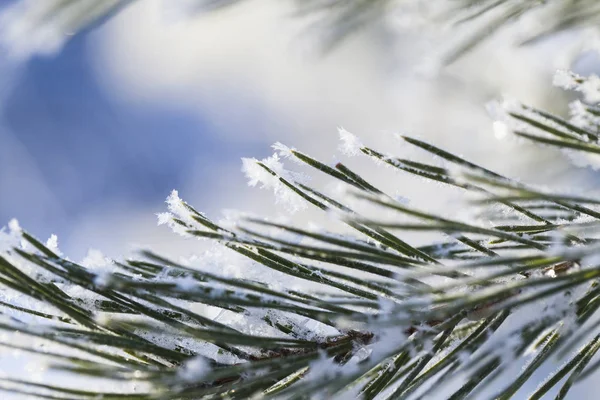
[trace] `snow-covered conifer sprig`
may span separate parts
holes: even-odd
[[[12,223],[11,237],[19,237],[0,256],[0,280],[6,293],[18,293],[19,303],[0,303],[24,317],[0,323],[0,329],[9,332],[17,329],[51,348],[69,346],[75,354],[56,367],[77,376],[123,381],[134,379],[146,391],[137,391],[140,400],[167,396],[203,398],[219,395],[242,399],[254,396],[334,396],[352,393],[371,399],[386,393],[405,398],[418,394],[449,396],[444,386],[428,385],[438,378],[463,380],[455,396],[480,393],[495,385],[501,398],[517,395],[536,369],[548,361],[550,356],[583,343],[575,357],[558,373],[573,376],[561,390],[566,394],[577,376],[590,376],[597,344],[583,333],[593,330],[600,274],[597,258],[597,201],[587,196],[541,191],[498,174],[419,139],[403,135],[402,140],[441,159],[446,164],[441,167],[384,154],[343,133],[341,140],[354,142],[352,149],[392,168],[457,187],[481,197],[476,207],[500,204],[509,211],[496,217],[491,225],[438,215],[410,206],[369,183],[369,179],[341,163],[330,166],[297,149],[276,145],[275,150],[346,185],[350,190],[331,196],[282,166],[280,155],[261,161],[247,158],[243,163],[251,178],[274,190],[275,195],[306,203],[328,214],[333,213],[356,233],[346,235],[239,214],[237,223],[221,225],[183,201],[175,190],[167,199],[168,213],[159,215],[159,222],[190,238],[209,238],[238,256],[212,262],[207,254],[198,268],[146,251],[137,259],[111,263],[108,269],[97,270],[94,263],[78,264],[64,257]],[[404,230],[442,234],[443,240],[417,246],[402,238]],[[0,389],[71,395],[70,389],[59,385],[27,386],[16,388],[0,384]],[[364,204],[394,211],[384,220],[375,220],[360,213]],[[93,395],[107,398],[124,396],[131,387],[115,392],[101,390],[81,392],[81,398]],[[336,380],[324,380],[315,371],[324,362],[335,366]],[[219,268],[224,263],[239,263],[245,274],[227,275]],[[527,368],[512,378],[510,366],[523,358],[533,359]],[[23,347],[37,357],[53,357],[32,346]],[[560,382],[555,378],[538,388],[539,395]],[[556,118],[535,110],[546,121]]]
[[[472,221],[431,212],[397,199],[402,187],[390,194],[370,182],[370,177],[339,162],[327,164],[296,148],[275,144],[275,155],[263,160],[245,159],[242,164],[250,184],[274,191],[275,200],[294,212],[310,206],[322,211],[324,220],[344,225],[350,234],[238,214],[237,221],[216,222],[183,201],[175,190],[167,199],[168,210],[157,218],[187,240],[198,238],[213,240],[216,246],[188,261],[171,260],[148,250],[127,261],[110,260],[95,252],[78,264],[60,252],[55,235],[46,242],[38,240],[13,221],[0,234],[0,347],[33,356],[33,362],[49,365],[43,380],[4,373],[0,379],[0,390],[18,395],[57,399],[127,399],[148,400],[184,398],[430,398],[524,398],[524,385],[534,379],[534,372],[558,358],[565,363],[530,395],[539,398],[560,384],[559,397],[565,397],[573,385],[597,372],[599,343],[597,320],[600,295],[599,202],[592,195],[537,188],[501,175],[419,139],[400,136],[409,145],[426,152],[443,163],[418,162],[366,146],[358,137],[340,128],[341,151],[349,156],[362,155],[387,167],[458,188],[480,200],[464,204],[494,217]],[[571,121],[517,102],[504,101],[495,107],[497,136],[512,131],[517,136],[562,149],[573,157],[600,154],[598,120],[599,78],[559,72],[555,82],[582,93],[586,102],[573,103]],[[0,47],[21,60],[35,53],[56,51],[69,36],[132,1],[53,0],[46,2],[24,1],[3,9],[0,18]],[[535,37],[599,19],[600,9],[596,0],[508,1],[467,1],[450,10],[444,0],[401,2],[409,13],[444,5],[442,19],[463,25],[479,19],[483,25],[445,56],[451,62],[502,27],[524,16],[542,16],[540,30],[527,33]],[[340,41],[346,34],[383,15],[393,1],[310,1],[300,2],[303,11],[322,13],[334,28],[324,41],[325,47]],[[306,175],[284,168],[283,161],[290,158],[349,189],[333,195],[311,184]],[[427,243],[414,244],[407,231],[429,232]],[[370,217],[365,210],[384,210],[386,218]],[[68,384],[54,380],[54,371],[69,377]],[[213,5],[236,3],[211,1]]]
[[[307,181],[308,177],[300,173],[290,171],[285,168],[278,153],[276,153],[271,156],[260,161],[253,158],[246,158],[242,159],[243,164],[242,170],[248,179],[248,186],[255,186],[260,183],[262,189],[272,190],[275,195],[276,202],[284,205],[290,213],[296,212],[305,209],[307,205],[291,193],[288,189],[289,182],[300,182]]]
[[[557,86],[567,90],[572,90],[580,92],[583,94],[585,100],[590,103],[600,103],[600,78],[594,74],[584,77],[571,71],[559,70],[555,73],[553,82],[555,86]]]
[[[569,71],[558,71],[555,76],[554,84],[563,88],[582,92],[585,99],[589,104],[577,100],[571,104],[571,119],[568,120],[544,111],[512,101],[491,104],[488,108],[496,120],[495,124],[502,133],[503,137],[507,131],[512,132],[515,136],[560,149],[570,158],[575,165],[585,167],[590,166],[596,169],[600,168],[600,135],[598,130],[600,113],[596,103],[600,100],[600,79],[594,75],[584,77]]]

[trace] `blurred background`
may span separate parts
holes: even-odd
[[[416,136],[518,178],[538,183],[568,181],[592,189],[596,186],[587,169],[574,170],[558,152],[507,139],[497,140],[484,105],[505,95],[548,110],[566,114],[568,96],[550,85],[555,68],[571,65],[586,73],[598,67],[596,56],[569,57],[581,51],[581,32],[565,33],[524,48],[513,46],[514,31],[503,31],[448,67],[437,69],[434,64],[439,40],[449,32],[435,32],[419,20],[419,12],[394,11],[356,32],[326,53],[318,43],[324,33],[312,19],[295,15],[293,1],[251,0],[209,13],[190,12],[189,1],[138,0],[75,35],[51,24],[40,25],[35,18],[40,2],[3,0],[0,22],[0,226],[17,217],[22,226],[42,239],[57,233],[60,248],[74,259],[81,259],[92,246],[115,258],[138,246],[153,246],[156,250],[171,253],[187,252],[194,246],[157,227],[155,213],[164,211],[163,201],[172,189],[179,189],[182,198],[216,219],[227,208],[267,213],[285,213],[285,209],[274,207],[271,194],[249,187],[241,169],[240,157],[266,157],[272,153],[270,145],[278,140],[330,163],[339,157],[337,128],[342,126],[371,145],[399,153],[407,152],[391,134],[400,133]],[[421,206],[444,205],[449,200],[435,195],[437,187],[418,183],[413,178],[397,175],[399,194]]]

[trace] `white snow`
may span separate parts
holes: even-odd
[[[80,262],[80,264],[96,274],[94,281],[94,284],[100,287],[106,287],[110,282],[112,275],[118,268],[111,258],[106,257],[100,250],[90,248],[84,258]]]
[[[8,224],[8,227],[11,234],[16,235],[21,233],[22,232],[22,228],[21,228],[17,219],[11,219]]]
[[[339,127],[338,131],[341,142],[339,149],[342,153],[348,156],[355,156],[360,154],[363,145],[359,138],[353,134],[344,129],[345,128]]]
[[[53,252],[59,256],[62,256],[62,252],[59,250],[58,245],[58,239],[57,235],[53,234],[52,234],[46,243],[46,247]]]
[[[286,170],[277,153],[260,161],[264,165],[276,174],[276,177],[262,167],[257,159],[253,158],[242,158],[242,170],[247,177],[249,186],[256,186],[260,183],[262,189],[273,190],[275,197],[275,202],[284,206],[289,212],[293,213],[305,209],[307,205],[306,201],[280,181],[280,177],[291,183],[306,181],[308,178],[302,174]]]
[[[579,76],[568,70],[564,70],[560,69],[555,72],[553,79],[553,85],[567,90],[573,90],[577,85],[576,80]]]
[[[509,129],[506,123],[503,121],[498,120],[493,122],[493,129],[494,135],[496,139],[501,140],[507,136],[509,132]]]
[[[178,372],[178,377],[186,382],[193,383],[193,382],[197,383],[202,380],[203,376],[208,372],[210,372],[210,367],[206,361],[203,357],[195,357],[187,360]]]
[[[94,280],[94,284],[99,287],[105,287],[110,283],[112,276],[112,274],[108,271],[104,270],[100,270],[96,275],[95,279]]]
[[[271,146],[273,150],[275,150],[278,155],[283,158],[287,158],[292,154],[291,152],[293,149],[285,145],[280,142],[276,142]]]
[[[166,201],[169,211],[183,221],[192,224],[196,223],[191,216],[189,210],[185,207],[184,203],[180,198],[177,190],[172,190],[171,194],[168,197]]]
[[[569,90],[573,90],[581,92],[586,102],[592,103],[596,103],[600,102],[600,77],[594,74],[584,77],[577,74],[571,71],[559,70],[555,73],[553,83],[557,86]]]
[[[191,216],[191,212],[186,207],[180,198],[177,190],[172,190],[172,191],[166,200],[169,212],[165,212],[156,214],[157,218],[157,225],[168,225],[174,233],[176,233],[184,237],[189,237],[189,235],[186,228],[173,220],[173,218],[176,218],[191,226],[197,225],[196,221]]]
[[[162,225],[168,224],[171,220],[173,216],[171,213],[167,212],[161,212],[163,213],[158,213],[156,214],[157,218],[157,222],[159,226]]]
[[[94,249],[89,249],[87,254],[80,264],[88,268],[94,268],[103,267],[112,264],[112,260],[104,256],[104,255],[100,250]]]
[[[198,285],[198,281],[191,276],[190,275],[186,275],[185,277],[179,278],[175,280],[177,287],[183,291],[189,291],[197,287]]]

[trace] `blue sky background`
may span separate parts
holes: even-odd
[[[114,201],[126,201],[160,210],[162,202],[171,190],[183,186],[191,168],[205,164],[207,168],[194,171],[194,176],[200,178],[197,185],[206,185],[209,191],[216,171],[209,167],[217,162],[239,165],[239,157],[266,152],[267,144],[259,141],[221,141],[218,130],[203,120],[201,113],[186,112],[167,104],[123,103],[101,91],[92,71],[86,47],[88,32],[71,39],[59,54],[51,56],[36,56],[23,67],[5,95],[2,117],[4,124],[0,130],[0,151],[10,152],[11,148],[5,144],[17,142],[25,152],[26,157],[9,163],[0,161],[1,168],[18,178],[21,173],[21,163],[31,165],[39,174],[41,181],[24,179],[0,180],[0,220],[5,224],[10,218],[17,217],[23,226],[43,237],[53,233],[66,233],[70,224],[94,207]],[[34,187],[42,184],[48,187],[56,202],[50,204],[35,198],[23,198],[23,193],[35,192]],[[245,134],[252,135],[251,127]]]

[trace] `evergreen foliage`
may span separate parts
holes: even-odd
[[[277,155],[264,160],[245,159],[244,164],[252,183],[267,187],[297,208],[302,202],[347,227],[347,234],[240,215],[233,225],[215,222],[172,193],[168,199],[169,211],[158,218],[182,236],[214,240],[230,255],[199,259],[201,268],[145,250],[138,258],[123,261],[99,259],[82,266],[59,253],[53,239],[44,244],[13,221],[0,239],[0,282],[5,300],[0,305],[1,346],[26,352],[47,360],[49,369],[74,378],[71,385],[0,376],[0,390],[49,399],[62,399],[339,398],[390,399],[446,397],[452,399],[492,397],[505,400],[518,394],[539,369],[561,359],[562,366],[528,395],[531,400],[550,394],[563,399],[575,384],[590,377],[598,369],[600,286],[599,199],[582,195],[548,191],[508,178],[409,135],[398,138],[431,156],[431,163],[401,158],[364,145],[343,129],[340,133],[346,153],[367,157],[381,166],[454,187],[473,196],[467,206],[487,216],[491,224],[439,215],[405,204],[374,185],[367,176],[341,163],[328,165],[299,150],[276,144]],[[521,138],[568,151],[570,156],[594,164],[600,148],[597,78],[561,72],[556,83],[583,92],[592,103],[575,102],[571,121],[519,103],[499,106],[499,127]],[[502,7],[503,23],[529,10],[558,3],[566,10],[555,23],[546,25],[544,34],[595,19],[598,6],[592,1],[499,1],[459,1],[470,12],[466,20]],[[284,169],[282,159],[291,159],[347,187],[345,194],[334,197],[321,188],[310,186],[297,173]],[[386,0],[349,2],[309,1],[304,6],[334,8],[341,21],[367,7],[385,7]],[[417,246],[403,239],[404,232],[431,232],[432,242]],[[243,277],[227,273],[226,264],[235,260],[249,273]],[[290,289],[284,283],[291,280],[304,282],[305,291]],[[386,218],[370,216],[375,209]]]
[[[600,346],[596,310],[600,307],[597,199],[578,195],[547,192],[510,179],[413,137],[400,139],[442,160],[442,166],[397,158],[363,145],[348,132],[340,131],[348,152],[356,151],[383,165],[477,194],[471,207],[491,210],[493,225],[457,220],[405,205],[370,184],[368,178],[340,163],[332,167],[300,151],[277,144],[278,152],[349,186],[348,197],[335,198],[296,180],[297,174],[284,170],[279,155],[265,160],[245,160],[248,175],[281,195],[286,192],[337,218],[357,234],[342,235],[251,217],[241,217],[234,226],[220,226],[173,194],[168,198],[169,212],[158,217],[183,236],[207,238],[250,260],[249,268],[263,268],[306,281],[311,289],[302,292],[255,280],[229,276],[213,268],[197,269],[147,251],[139,259],[113,263],[111,272],[85,267],[58,255],[51,240],[46,246],[13,223],[8,239],[14,244],[0,257],[0,281],[7,290],[21,293],[20,302],[2,304],[5,311],[18,310],[21,316],[3,316],[0,329],[38,339],[38,345],[17,345],[19,349],[48,357],[51,368],[81,376],[138,382],[146,389],[133,393],[89,391],[2,377],[2,389],[49,398],[126,398],[147,399],[224,397],[242,399],[258,396],[290,398],[330,398],[341,396],[371,398],[427,398],[436,394],[456,398],[475,397],[493,384],[499,398],[512,398],[542,365],[557,357],[567,362],[529,396],[534,400],[560,386],[557,398],[563,398],[573,384],[590,376],[600,364],[594,357]],[[508,107],[506,124],[516,135],[561,148],[597,154],[599,148],[597,131],[529,107]],[[401,238],[404,231],[422,231],[446,234],[446,239],[415,247]],[[369,206],[393,211],[386,219],[374,220],[347,206],[351,199],[360,199]],[[222,323],[198,310],[198,304],[220,310]],[[77,355],[44,349],[68,346]],[[515,375],[523,358],[528,360],[527,366]],[[594,118],[594,106],[585,109]]]

